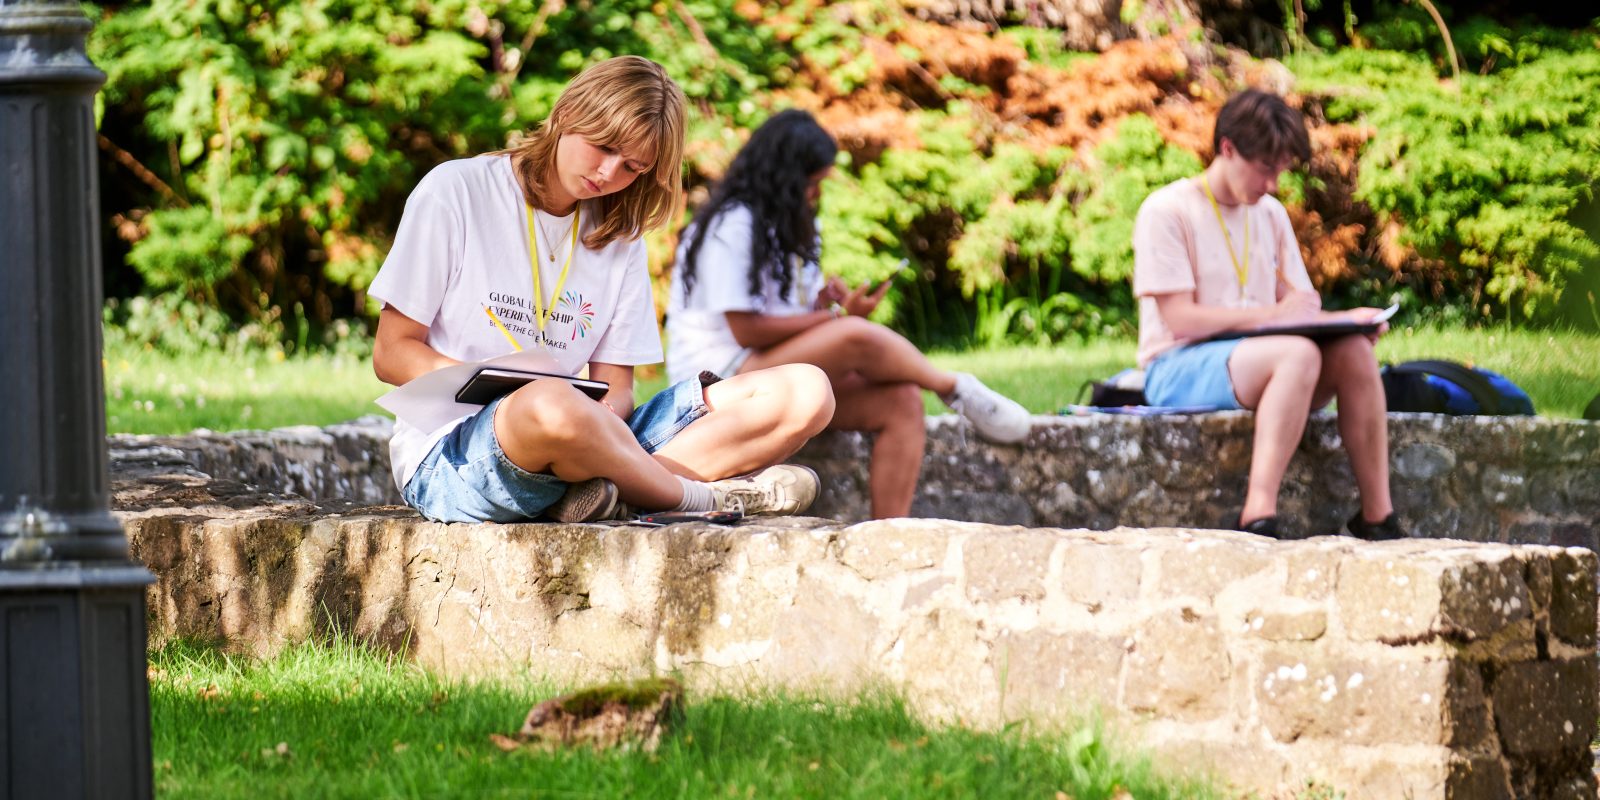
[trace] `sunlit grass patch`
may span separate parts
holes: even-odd
[[[744,695],[690,696],[681,724],[663,740],[657,753],[523,750],[506,755],[490,742],[489,733],[515,733],[530,706],[560,689],[537,681],[462,681],[441,679],[396,657],[339,642],[295,648],[268,662],[226,656],[206,647],[179,644],[151,655],[150,668],[156,790],[163,797],[738,797],[910,798],[915,797],[1073,797],[1201,798],[1219,796],[1201,782],[1168,778],[1180,765],[1160,769],[1111,745],[1096,726],[1045,732],[1019,725],[998,732],[928,725],[892,694],[870,691],[847,703],[786,691]]]
[[[281,353],[250,352],[237,356],[209,353],[179,357],[130,345],[108,343],[103,360],[108,432],[175,434],[202,428],[223,431],[303,425],[326,425],[381,411],[372,401],[389,388],[375,378],[370,360],[343,355],[321,354],[283,358]]]
[[[325,425],[383,411],[372,402],[390,388],[376,379],[369,359],[327,354],[286,358],[271,354],[173,356],[116,344],[108,345],[104,361],[108,431],[171,434],[202,428],[223,431],[301,425]],[[1385,363],[1432,357],[1456,360],[1500,372],[1529,391],[1541,416],[1575,418],[1600,390],[1600,336],[1567,331],[1536,331],[1505,328],[1453,329],[1399,327],[1379,340],[1378,357]],[[1135,342],[1110,338],[1080,345],[1032,346],[931,353],[930,359],[941,368],[970,372],[1035,413],[1050,414],[1078,401],[1084,381],[1104,378],[1134,363]],[[667,384],[660,367],[642,369],[636,382],[636,396],[641,403]],[[949,413],[944,404],[928,392],[924,400],[929,413]]]

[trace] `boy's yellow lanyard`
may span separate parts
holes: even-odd
[[[1244,207],[1244,229],[1243,262],[1235,254],[1228,228],[1221,213],[1219,204],[1209,186],[1208,178],[1202,176],[1202,185],[1224,235],[1230,258],[1233,263],[1238,282],[1240,299],[1244,300],[1250,265],[1249,256],[1249,209]]]
[[[543,298],[541,278],[538,259],[538,247],[535,226],[534,211],[531,206],[525,204],[527,223],[530,240],[530,260],[533,284],[533,299],[536,325],[541,334],[540,341],[542,346],[543,340],[542,335],[548,320],[553,314],[555,306],[569,273],[574,253],[577,248],[579,227],[581,223],[581,208],[575,208],[572,229],[572,239],[564,265],[551,295],[547,306]]]

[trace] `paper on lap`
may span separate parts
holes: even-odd
[[[432,371],[390,391],[377,399],[376,403],[410,425],[422,431],[432,431],[480,410],[485,406],[455,402],[454,398],[458,390],[480,369],[490,367],[563,374],[567,374],[550,355],[538,350],[525,350],[481,361],[461,364]]]

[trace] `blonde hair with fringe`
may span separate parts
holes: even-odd
[[[585,216],[598,210],[596,226],[584,237],[583,246],[596,250],[619,238],[636,238],[645,231],[664,226],[680,214],[684,198],[681,168],[684,145],[686,103],[683,93],[660,65],[639,56],[618,56],[591,66],[568,83],[546,120],[522,140],[507,150],[527,201],[538,208],[545,208],[559,140],[565,134],[577,135],[598,146],[655,153],[652,165],[621,191],[582,201],[591,207]]]

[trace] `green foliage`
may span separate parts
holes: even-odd
[[[1049,66],[1064,70],[1069,69],[1081,62],[1094,59],[1099,54],[1066,49],[1062,31],[1046,28],[1027,26],[1008,26],[1001,29],[1005,34],[1025,49],[1029,63]]]
[[[1088,194],[1079,205],[1077,232],[1071,247],[1072,266],[1079,275],[1107,286],[1121,286],[1131,280],[1133,265],[1132,236],[1134,218],[1141,203],[1153,191],[1173,181],[1198,173],[1203,165],[1194,154],[1168,144],[1150,120],[1142,115],[1134,115],[1121,122],[1116,136],[1096,149],[1092,161],[1094,169],[1076,183]]]
[[[1600,53],[1588,49],[1546,52],[1537,59],[1484,76],[1465,74],[1458,86],[1441,83],[1425,57],[1401,53],[1353,50],[1296,57],[1288,62],[1302,78],[1302,91],[1326,96],[1326,113],[1331,120],[1365,123],[1376,131],[1361,157],[1357,198],[1371,205],[1381,219],[1403,225],[1404,240],[1423,256],[1444,264],[1441,282],[1457,297],[1490,299],[1523,320],[1550,321],[1564,290],[1584,269],[1600,260],[1600,246],[1573,219],[1574,212],[1591,200],[1600,176],[1600,107],[1592,101],[1600,92]]]
[[[172,291],[250,320],[284,319],[291,338],[309,321],[322,328],[336,318],[364,313],[362,293],[380,265],[404,198],[421,175],[439,161],[504,147],[510,135],[542,119],[571,74],[614,53],[640,53],[663,64],[703,112],[741,125],[759,111],[748,99],[767,86],[769,73],[790,60],[768,30],[751,25],[722,2],[655,3],[637,0],[479,5],[469,0],[398,0],[389,4],[351,0],[154,0],[90,9],[100,19],[90,38],[90,56],[107,71],[102,128],[115,146],[143,168],[137,185],[121,171],[108,198],[113,208],[138,222],[128,259],[150,291]]]
[[[613,54],[636,53],[662,62],[691,98],[689,182],[719,173],[746,130],[781,104],[891,99],[907,116],[915,142],[842,159],[823,201],[824,269],[856,283],[894,278],[895,287],[877,315],[922,343],[1056,342],[1131,331],[1136,314],[1129,284],[1132,216],[1149,191],[1200,168],[1198,158],[1168,142],[1144,116],[1104,120],[1116,132],[1083,152],[1033,144],[1028,129],[1042,122],[991,111],[1002,100],[974,74],[943,69],[896,0],[737,2],[733,0],[534,0],[484,5],[474,0],[254,0],[154,0],[92,7],[91,57],[108,72],[101,125],[110,143],[106,202],[144,291],[184,298],[151,306],[150,318],[190,315],[171,330],[141,327],[128,308],[117,309],[119,336],[171,353],[217,341],[276,339],[288,353],[350,338],[328,333],[339,319],[371,315],[364,294],[389,245],[407,193],[425,171],[443,160],[496,149],[544,116],[573,72]],[[1328,287],[1340,300],[1407,292],[1446,321],[1494,317],[1557,322],[1600,286],[1592,188],[1600,179],[1600,59],[1594,30],[1562,31],[1475,18],[1450,20],[1467,74],[1448,84],[1438,29],[1423,9],[1409,4],[1381,4],[1358,24],[1348,3],[1308,3],[1307,40],[1353,46],[1290,57],[1299,91],[1332,122],[1362,122],[1376,133],[1361,155],[1355,196],[1417,253],[1400,277],[1371,263],[1379,229],[1369,230],[1355,258],[1357,278]],[[1033,79],[1098,56],[1065,51],[1059,31],[1012,25],[999,32],[1025,49]],[[935,95],[909,93],[887,81],[871,55],[886,46],[934,71]],[[1293,205],[1326,188],[1288,180],[1283,195]],[[1293,3],[1262,7],[1274,21],[1291,19]]]
[[[179,294],[167,293],[149,297],[137,296],[126,300],[110,299],[105,306],[103,336],[107,350],[130,348],[157,351],[166,355],[187,357],[209,352],[236,356],[251,351],[283,353],[278,347],[281,326],[253,323],[238,327],[215,307],[191,301]]]

